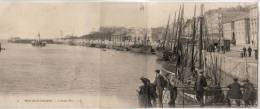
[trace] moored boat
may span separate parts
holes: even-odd
[[[174,49],[176,46],[175,52],[170,53],[174,55],[170,57],[169,61],[165,61],[162,66],[162,70],[165,76],[166,75],[170,74],[175,75],[174,80],[178,85],[178,87],[182,88],[182,93],[180,93],[183,97],[187,97],[191,100],[195,102],[197,102],[195,87],[195,83],[198,78],[198,71],[201,70],[205,72],[205,77],[208,84],[205,90],[204,96],[208,97],[207,98],[207,99],[204,103],[206,104],[219,102],[223,102],[224,99],[222,90],[220,86],[220,81],[218,78],[219,75],[214,72],[212,68],[207,68],[210,67],[214,67],[215,62],[212,66],[206,66],[206,60],[210,60],[205,57],[203,57],[203,50],[203,35],[206,35],[203,30],[204,21],[203,10],[203,5],[201,5],[201,14],[198,20],[197,17],[196,19],[195,10],[194,14],[192,39],[187,41],[182,41],[183,35],[182,37],[183,28],[184,28],[182,24],[183,20],[183,17],[184,7],[180,7],[178,20],[177,21],[176,32],[179,34],[176,34],[176,43],[174,43]],[[196,39],[196,20],[200,24],[199,33],[197,40]],[[163,52],[163,49],[156,53],[164,58],[168,51],[169,52],[171,51],[169,49],[167,52]],[[219,100],[221,101],[217,101],[217,99]],[[195,9],[196,11],[196,6]],[[207,75],[212,75],[210,76]]]
[[[139,53],[150,54],[154,54],[155,52],[152,48],[152,46],[133,46],[129,47],[129,50],[133,52]]]
[[[46,46],[47,42],[46,41],[42,41],[40,38],[40,34],[38,34],[38,40],[34,40],[31,42],[32,46],[38,47],[42,47]]]

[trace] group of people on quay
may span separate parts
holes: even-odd
[[[142,83],[142,84],[137,91],[138,93],[138,102],[140,107],[150,108],[153,107],[164,107],[163,104],[164,91],[168,89],[169,94],[168,107],[175,107],[175,102],[177,98],[178,95],[177,90],[182,87],[178,87],[178,83],[172,79],[170,78],[169,74],[164,75],[159,71],[161,70],[155,70],[156,74],[156,76],[154,82],[151,82],[148,78],[142,77],[140,79]],[[234,82],[227,86],[228,89],[226,95],[224,99],[224,104],[227,104],[227,106],[231,106],[234,101],[236,105],[240,107],[242,101],[246,107],[249,106],[253,106],[256,102],[257,93],[255,89],[253,84],[247,79],[243,80],[243,85],[242,85],[238,82],[238,78],[233,78]],[[204,97],[207,90],[207,81],[203,70],[199,70],[197,71],[198,75],[195,81],[194,92],[195,90],[197,104],[198,103],[201,107],[203,107],[205,103]]]
[[[251,47],[250,46],[247,48],[244,46],[242,50],[244,51],[241,53],[241,57],[248,57],[246,56],[251,57],[253,51]],[[258,59],[258,50],[257,49],[253,50],[255,51],[254,56],[255,54],[255,59]]]
[[[257,91],[255,89],[253,84],[247,79],[243,80],[243,83],[245,84],[241,85],[238,81],[238,78],[234,78],[232,83],[226,87],[230,88],[229,89],[227,95],[227,102],[228,106],[231,106],[231,102],[234,101],[235,101],[236,105],[240,107],[241,101],[244,101],[244,103],[246,107],[251,105],[252,106],[256,103],[257,95]],[[245,90],[241,90],[242,87]]]
[[[242,51],[240,55],[242,58],[247,57],[252,57],[253,52],[254,54],[254,58],[257,59],[258,59],[258,49],[256,49],[252,50],[254,49],[250,47],[252,46],[248,46],[246,49],[245,45],[242,49]],[[224,46],[225,45],[220,46],[219,44],[212,44],[208,46],[207,49],[208,52],[218,52],[227,53],[225,52],[230,51],[230,47]]]
[[[141,85],[137,91],[138,92],[138,96],[139,106],[142,107],[163,107],[163,93],[164,89],[168,89],[170,93],[170,99],[168,103],[169,107],[175,107],[175,103],[177,96],[177,87],[174,81],[171,80],[164,76],[160,73],[160,70],[156,70],[156,76],[154,81],[152,84],[148,78],[142,77],[139,79],[141,80],[143,84]]]

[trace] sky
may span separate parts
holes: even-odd
[[[32,38],[36,37],[39,32],[42,38],[59,38],[65,35],[75,35],[79,36],[81,35],[90,33],[92,31],[96,31],[101,26],[113,26],[136,27],[155,27],[162,26],[166,25],[169,15],[171,16],[171,22],[173,21],[174,13],[177,12],[181,3],[171,2],[165,2],[161,3],[157,2],[147,3],[137,2],[139,3],[129,2],[105,2],[107,3],[99,2],[72,2],[43,3],[13,2],[0,2],[0,39],[7,39],[11,37]],[[221,7],[234,7],[238,5],[249,5],[246,3],[205,3],[205,10],[213,9]],[[184,3],[185,9],[184,13],[185,18],[190,18],[193,16],[194,8],[195,3]],[[198,8],[201,3],[196,3]],[[197,9],[197,14],[199,14],[199,9]]]

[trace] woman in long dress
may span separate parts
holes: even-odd
[[[142,78],[140,79],[142,82],[144,84],[140,86],[138,92],[138,102],[140,107],[146,107],[144,108],[148,107],[152,107],[150,95],[150,87],[148,83],[148,79],[146,78]]]

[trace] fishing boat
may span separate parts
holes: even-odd
[[[151,45],[148,44],[148,40],[146,40],[147,38],[147,33],[143,36],[145,36],[145,38],[143,42],[145,43],[140,44],[136,44],[136,41],[135,44],[129,47],[128,47],[130,51],[137,53],[150,54],[155,54],[155,50],[153,49]]]
[[[184,41],[186,40],[181,40],[183,36],[182,37],[183,27],[183,18],[184,6],[180,7],[178,21],[177,19],[178,28],[176,32],[178,32],[176,42],[174,46],[176,46],[176,52],[173,52],[173,56],[170,62],[164,62],[162,70],[164,74],[171,73],[175,75],[176,75],[174,81],[180,85],[178,86],[183,88],[183,93],[181,93],[181,96],[187,97],[195,102],[197,102],[196,95],[194,88],[197,75],[197,71],[199,71],[195,69],[201,69],[205,72],[206,78],[208,84],[207,88],[208,88],[205,92],[205,96],[207,96],[207,100],[206,100],[205,104],[214,103],[216,102],[216,98],[221,98],[223,103],[224,96],[223,98],[223,93],[220,87],[220,80],[218,77],[220,73],[216,73],[216,70],[212,69],[216,63],[213,63],[213,66],[207,66],[207,63],[208,64],[206,60],[211,60],[206,58],[205,53],[203,49],[203,36],[207,34],[203,33],[205,28],[203,12],[204,7],[202,3],[201,8],[201,14],[199,18],[197,19],[195,14],[196,12],[196,5],[195,8],[193,20],[193,30],[192,39],[190,40]],[[198,19],[199,29],[199,35],[196,34],[196,29],[197,31],[196,23]],[[221,103],[221,100],[217,101]]]
[[[175,42],[177,34],[178,27],[176,24],[177,24],[176,21],[176,12],[175,15],[174,19],[172,34],[169,29],[170,29],[170,14],[167,22],[166,30],[163,38],[161,42],[160,41],[157,47],[156,46],[156,51],[155,53],[158,58],[158,60],[165,61],[169,61],[170,59],[173,55],[175,51],[176,46],[175,43],[177,42]],[[173,27],[177,27],[177,28],[175,28]]]
[[[90,47],[96,47],[96,44],[90,44],[89,48]]]
[[[46,41],[42,41],[40,38],[40,34],[38,34],[38,40],[34,40],[31,42],[32,46],[38,47],[42,47],[46,46],[47,42]]]
[[[154,51],[152,51],[152,47],[150,46],[145,46],[139,45],[141,46],[132,46],[128,49],[130,49],[130,51],[138,53],[150,54]]]

